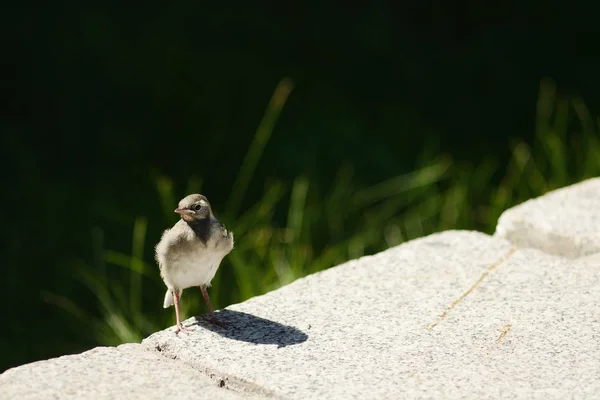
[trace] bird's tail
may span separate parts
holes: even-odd
[[[173,305],[174,304],[173,291],[170,289],[168,289],[165,295],[163,306],[165,308],[167,308]]]

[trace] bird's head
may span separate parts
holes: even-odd
[[[182,199],[179,203],[175,212],[180,214],[182,219],[187,222],[192,222],[212,217],[212,211],[209,203],[206,197],[200,194],[191,194]]]

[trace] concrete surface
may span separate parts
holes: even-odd
[[[479,233],[454,231],[434,235],[410,242],[374,256],[362,258],[297,281],[283,288],[230,307],[218,314],[232,325],[226,329],[209,327],[192,319],[185,321],[194,331],[177,337],[171,329],[156,333],[141,343],[149,350],[160,348],[162,353],[208,373],[231,377],[230,385],[237,389],[248,387],[279,398],[299,399],[498,398],[587,398],[600,391],[600,264],[554,257],[535,250],[518,250],[509,242]]]
[[[227,383],[214,380],[186,365],[164,357],[157,352],[143,351],[139,344],[126,344],[116,348],[112,347],[99,347],[81,354],[66,356],[28,364],[5,371],[0,377],[0,398],[4,400],[13,399],[158,399],[199,399],[232,400],[249,398],[226,389]]]
[[[600,178],[595,178],[567,187],[553,191],[543,196],[525,202],[504,212],[499,219],[496,230],[495,236],[509,240],[517,246],[524,247],[538,248],[548,253],[571,258],[575,258],[595,253],[600,251]]]

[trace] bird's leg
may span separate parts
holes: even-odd
[[[207,291],[206,286],[202,285],[204,286],[200,286],[201,291],[205,302],[209,310],[210,317],[211,319],[214,318],[214,314],[212,306],[210,302],[209,296]]]
[[[206,286],[202,285],[200,288],[205,302],[209,310],[209,316],[208,318],[204,317],[203,318],[209,322],[222,327],[227,327],[228,323],[221,321],[220,321],[215,317],[214,313],[209,297]]]
[[[180,301],[181,291],[175,290],[173,290],[174,299],[176,315],[177,325],[177,329],[175,333],[177,334],[182,331],[187,331],[187,329],[182,325],[180,315]]]

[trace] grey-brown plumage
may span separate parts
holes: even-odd
[[[214,315],[206,289],[210,284],[222,260],[233,248],[234,242],[233,233],[227,231],[225,225],[216,219],[212,212],[209,202],[205,196],[198,194],[192,194],[181,200],[175,212],[181,214],[181,219],[170,229],[165,230],[155,249],[155,256],[160,268],[161,276],[167,287],[163,306],[166,308],[174,304],[176,309],[177,327],[176,334],[184,329],[181,323],[179,304],[182,291],[187,288],[196,286],[200,288],[210,313],[210,319],[215,323]]]

